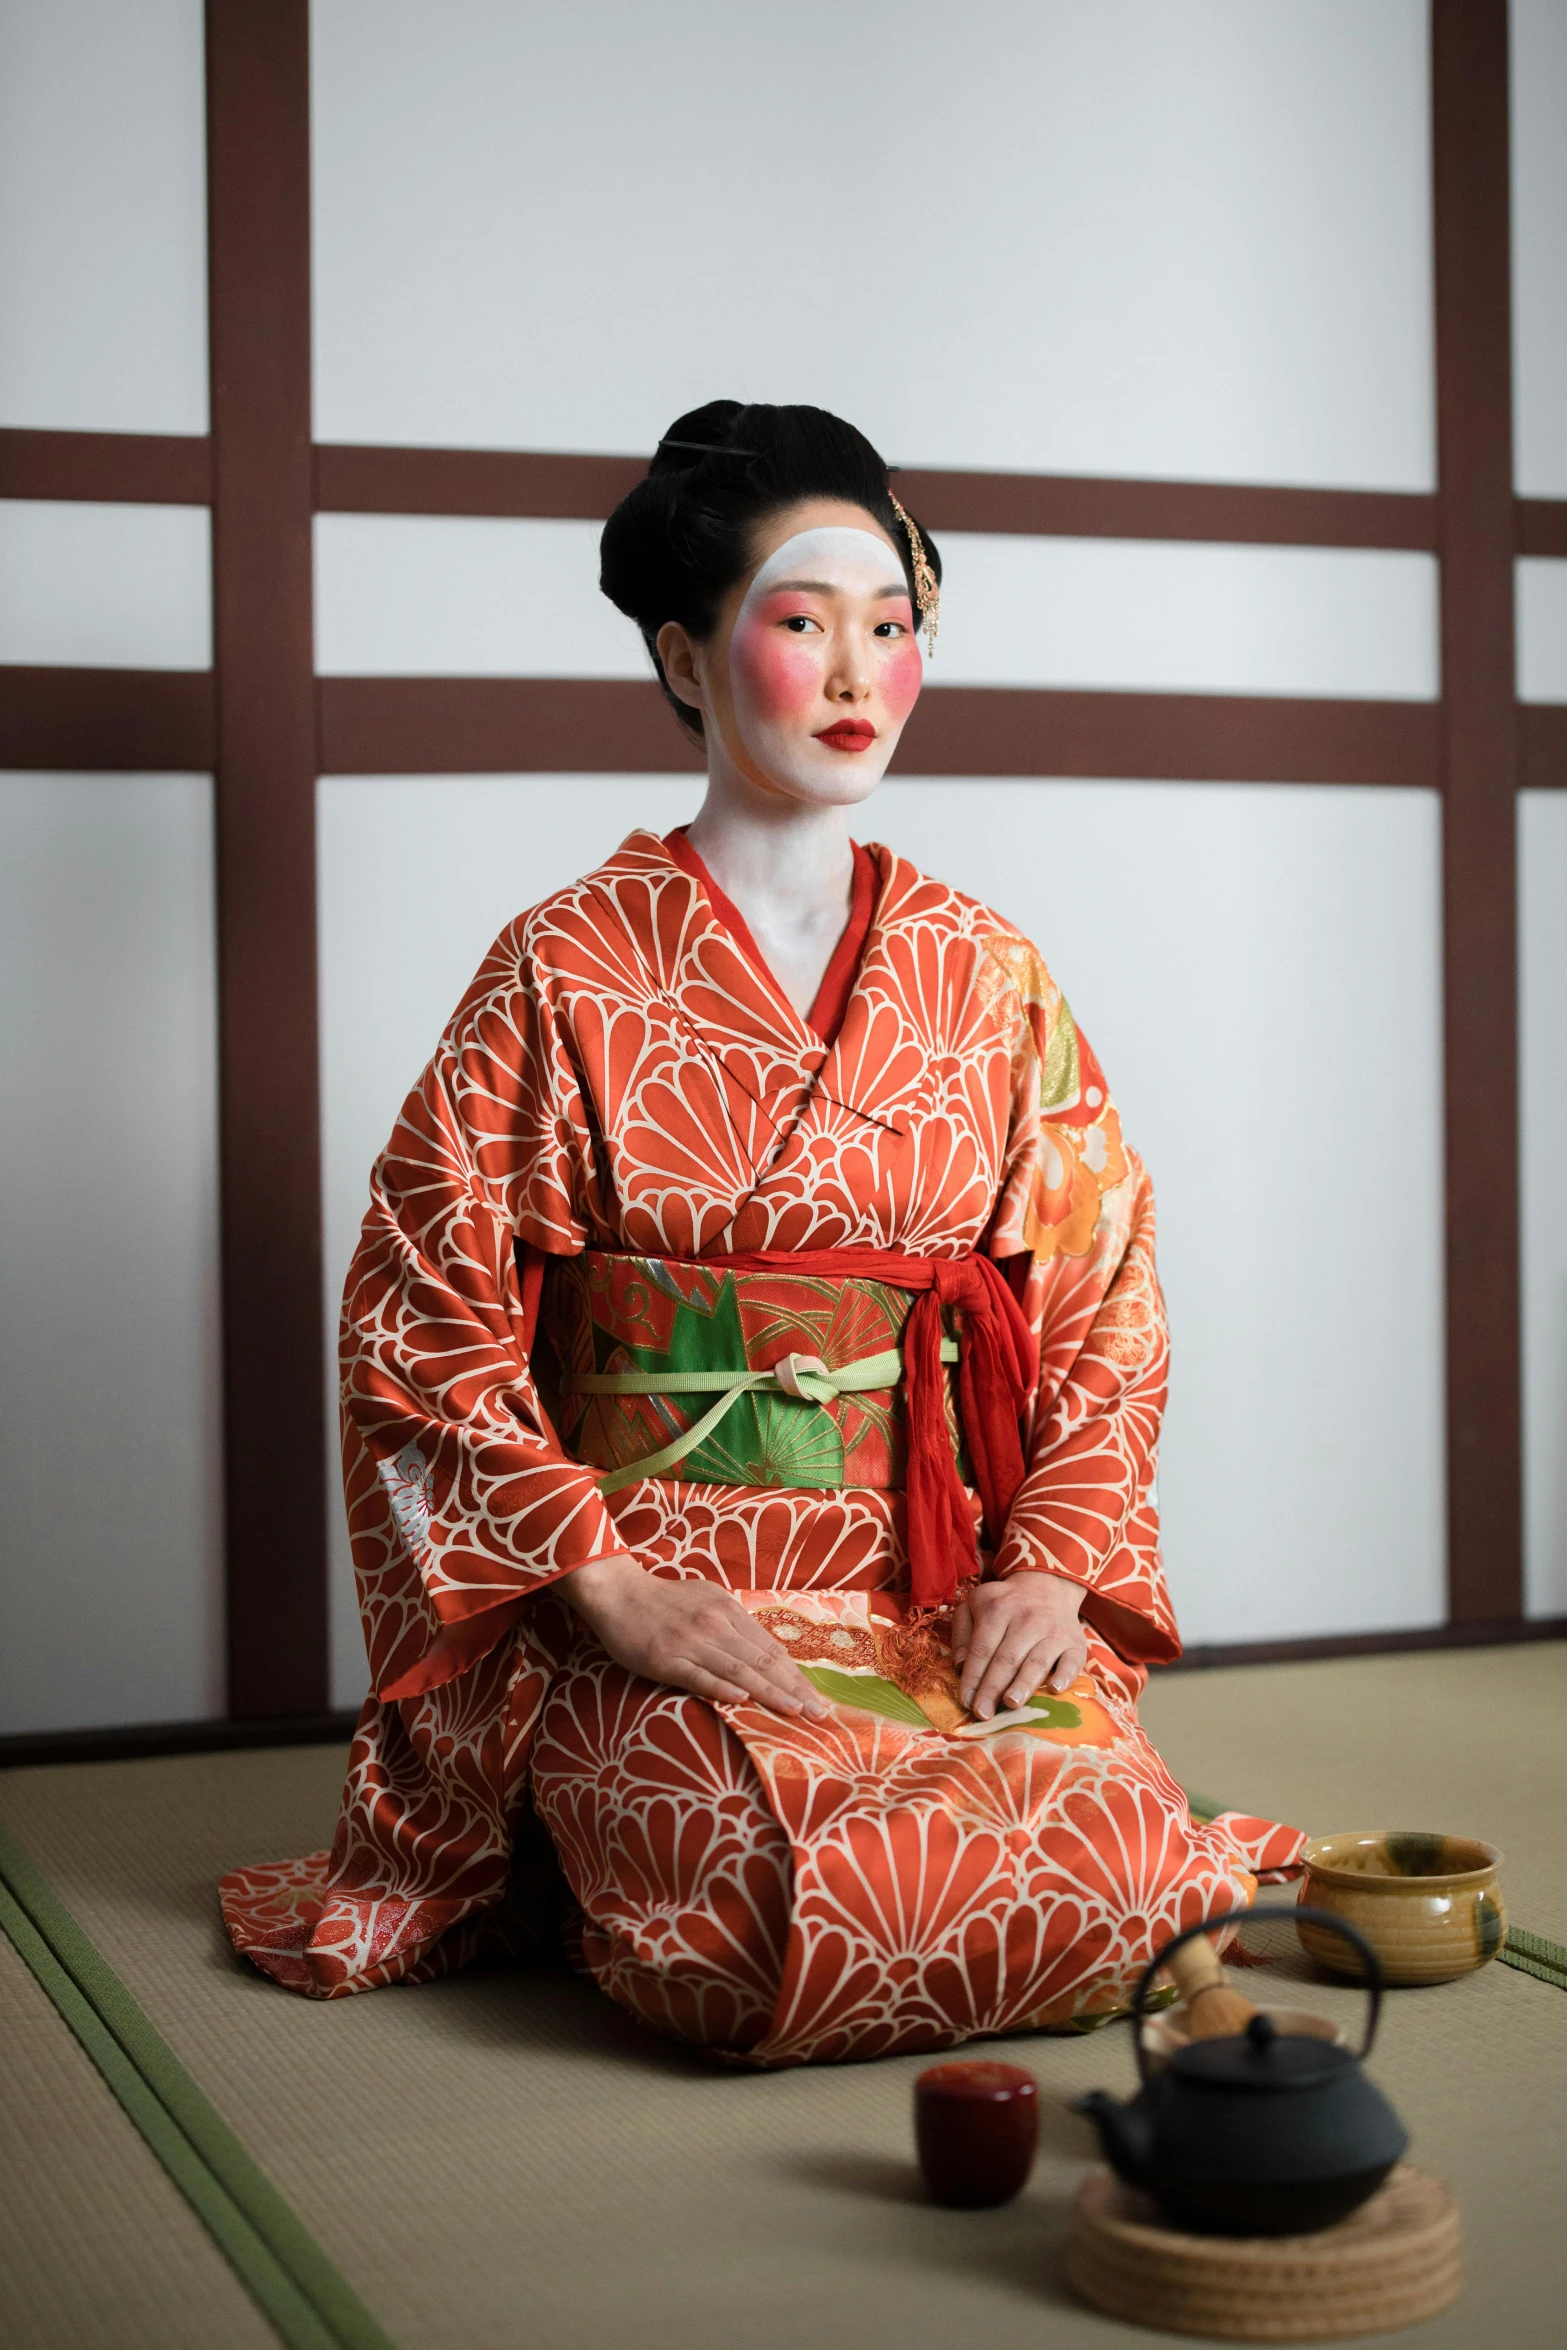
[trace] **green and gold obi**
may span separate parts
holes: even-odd
[[[672,1260],[589,1251],[548,1262],[541,1303],[536,1364],[542,1393],[565,1447],[600,1473],[606,1494],[647,1476],[763,1488],[904,1487],[906,1451],[902,1341],[915,1296],[871,1278],[730,1268],[721,1261]],[[970,1482],[958,1424],[953,1370],[959,1347],[944,1317],[946,1417],[960,1476]]]

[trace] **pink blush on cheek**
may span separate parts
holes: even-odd
[[[809,712],[821,693],[820,638],[796,636],[774,627],[747,625],[737,629],[731,641],[730,656],[737,686],[741,686],[759,718],[766,720],[798,718]]]
[[[913,707],[923,684],[923,668],[917,642],[911,638],[900,641],[897,651],[886,661],[882,671],[882,687],[889,713],[895,723],[901,724]]]

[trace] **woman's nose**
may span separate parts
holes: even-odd
[[[828,697],[853,702],[866,698],[872,688],[873,678],[871,663],[858,649],[846,649],[836,660],[827,683]]]

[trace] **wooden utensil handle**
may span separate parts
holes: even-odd
[[[1239,2034],[1245,2030],[1257,2011],[1250,2001],[1227,1984],[1220,1962],[1207,1938],[1199,1938],[1172,1953],[1168,1969],[1184,2001],[1191,2037],[1196,2040]]]
[[[1167,1962],[1167,1969],[1183,2001],[1189,2005],[1203,1990],[1224,1987],[1225,1977],[1218,1955],[1207,1938],[1197,1938],[1173,1952]]]

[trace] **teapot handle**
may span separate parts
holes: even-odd
[[[1193,1925],[1172,1939],[1146,1966],[1133,1995],[1131,2013],[1134,2026],[1134,2046],[1141,2083],[1146,2087],[1151,2077],[1139,2027],[1149,2011],[1145,2003],[1153,1979],[1175,1951],[1204,1933],[1254,1920],[1304,1921],[1336,1931],[1356,1949],[1365,1970],[1369,2001],[1365,2032],[1358,2059],[1363,2061],[1370,2051],[1377,2030],[1385,1983],[1377,1953],[1369,1941],[1353,1926],[1333,1912],[1305,1905],[1273,1905],[1230,1911]]]

